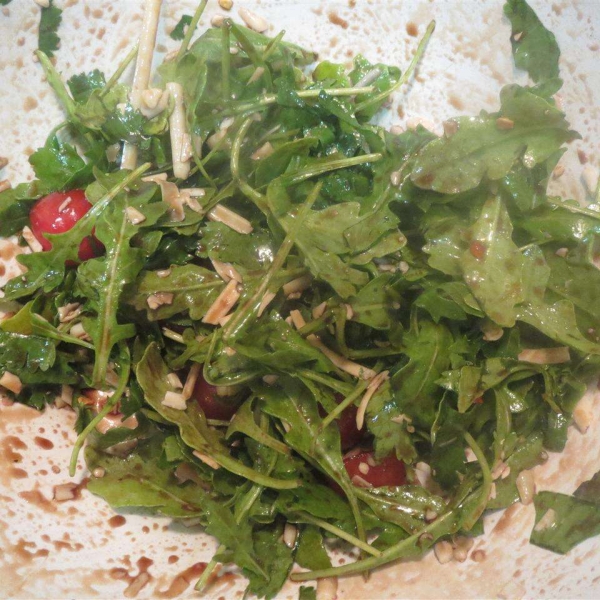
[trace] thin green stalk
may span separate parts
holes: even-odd
[[[36,50],[35,53],[43,69],[49,83],[70,117],[73,117],[75,110],[75,104],[62,80],[61,76],[56,70],[54,66],[46,54],[40,50]]]
[[[265,196],[251,187],[241,175],[239,161],[241,151],[241,147],[248,131],[254,120],[248,117],[242,124],[237,132],[232,144],[230,163],[231,173],[234,181],[242,192],[265,214],[267,214],[267,209]]]
[[[221,27],[222,35],[222,44],[221,48],[222,58],[222,70],[221,74],[222,98],[224,102],[230,101],[230,67],[231,63],[230,44],[230,20],[225,20]]]
[[[355,108],[356,113],[384,100],[408,81],[418,64],[426,48],[428,42],[435,29],[436,21],[431,21],[425,33],[420,42],[409,66],[396,83],[387,90],[382,91],[371,98],[360,103]]]
[[[76,472],[78,456],[88,436],[102,420],[105,417],[110,413],[120,400],[124,392],[130,376],[130,367],[129,354],[128,349],[123,355],[126,359],[121,361],[121,372],[120,372],[117,386],[113,394],[107,401],[105,405],[83,430],[76,439],[71,456],[69,468],[69,473],[72,478]]]
[[[285,30],[281,30],[278,35],[270,40],[266,47],[262,56],[262,62],[266,62],[270,56],[277,47],[282,40],[285,34]]]
[[[314,525],[357,547],[369,554],[376,557],[381,556],[381,551],[374,548],[367,543],[337,527],[324,520],[314,517],[308,513],[304,512],[297,512],[296,515],[299,521],[309,523]]]
[[[298,369],[298,374],[306,378],[316,382],[345,395],[349,393],[352,388],[351,384],[346,383],[324,374],[321,374],[308,369]]]
[[[486,508],[489,498],[493,481],[490,468],[484,453],[471,434],[465,431],[464,437],[474,454],[481,468],[483,481],[480,490],[480,497],[477,508],[473,513],[462,525],[463,529],[470,530],[475,524]]]
[[[207,4],[208,0],[201,0],[201,1],[193,16],[191,21],[186,31],[185,35],[178,52],[176,59],[178,62],[185,53],[193,36],[197,26]]]
[[[594,203],[596,204],[600,204],[600,176],[599,174],[594,195]]]
[[[116,70],[113,75],[112,75],[99,95],[102,97],[116,84],[123,74],[126,69],[132,61],[136,58],[138,51],[138,45],[136,44],[125,57]]]
[[[364,87],[340,88],[317,88],[297,91],[298,97],[305,99],[312,99],[317,98],[322,92],[332,97],[352,96],[368,94],[374,91],[374,86],[368,86]],[[262,110],[277,102],[278,98],[277,94],[267,94],[257,101],[240,104],[231,108],[223,110],[219,115],[220,118],[228,116],[241,115]]]
[[[335,419],[339,417],[346,408],[351,405],[364,393],[370,382],[369,381],[361,380],[350,394],[331,411],[323,420],[321,425],[321,429],[324,429],[332,423]]]
[[[354,157],[337,159],[305,169],[286,179],[286,184],[290,185],[294,185],[311,178],[332,171],[350,167],[371,162],[377,162],[382,158],[382,154],[378,153],[373,153]]]
[[[304,203],[295,221],[276,254],[272,263],[269,269],[254,293],[233,316],[223,329],[223,340],[226,342],[236,337],[247,322],[258,309],[264,295],[267,291],[272,280],[284,263],[295,242],[298,232],[320,192],[322,185],[319,181],[314,187]]]

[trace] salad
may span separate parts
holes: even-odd
[[[242,8],[244,27],[224,17],[193,40],[206,0],[171,33],[182,41],[179,50],[151,73],[160,0],[148,0],[141,41],[109,77],[97,70],[63,80],[53,65],[60,11],[50,3],[42,11],[38,60],[66,115],[30,159],[37,179],[0,192],[0,237],[16,236],[32,251],[19,256],[24,272],[3,286],[5,317],[0,323],[0,386],[17,401],[42,410],[48,402],[71,407],[78,415],[71,475],[82,452],[91,475],[87,488],[117,508],[136,507],[202,526],[221,544],[195,587],[203,591],[219,564],[235,564],[248,580],[248,593],[272,599],[289,579],[303,583],[300,598],[333,596],[337,576],[364,574],[399,559],[415,559],[432,549],[440,562],[465,559],[487,513],[519,502],[536,505],[531,543],[562,554],[600,531],[600,473],[570,496],[536,489],[531,469],[565,446],[569,425],[585,430],[590,420],[576,405],[600,370],[598,238],[600,231],[600,189],[587,205],[547,194],[547,183],[568,143],[578,138],[554,97],[561,87],[556,40],[524,0],[506,1],[515,65],[528,72],[532,85],[503,87],[497,112],[447,120],[441,138],[424,128],[387,131],[376,123],[391,95],[410,81],[436,25],[431,23],[405,70],[355,57],[352,68],[317,59],[314,53],[266,33],[267,22]],[[353,561],[335,565],[329,550],[336,543],[352,551]],[[136,64],[132,85],[122,83],[124,71]]]

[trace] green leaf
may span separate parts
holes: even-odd
[[[576,138],[577,134],[569,130],[563,113],[545,99],[517,86],[506,86],[501,93],[501,109],[499,114],[456,118],[458,129],[452,136],[440,138],[429,143],[419,152],[411,174],[412,181],[420,187],[448,194],[454,194],[474,188],[486,177],[492,180],[500,179],[508,173],[517,159],[522,157],[525,164],[529,168],[546,160],[560,149],[562,144]],[[496,122],[498,117],[509,119],[513,124],[511,129],[500,129]]]
[[[321,421],[315,399],[305,386],[298,381],[287,377],[280,377],[275,387],[262,386],[255,392],[260,399],[262,410],[281,421],[285,430],[284,440],[294,450],[316,465],[325,474],[336,482],[344,491],[352,508],[360,538],[364,533],[354,490],[344,467],[340,449],[339,430],[331,426],[320,432],[319,425]]]
[[[262,574],[245,571],[249,579],[248,592],[257,596],[269,599],[274,598],[285,583],[293,565],[292,550],[282,541],[283,526],[273,526],[255,531],[252,537],[256,556],[262,568]],[[238,542],[234,537],[233,543],[237,546]],[[236,558],[236,564],[241,564]]]
[[[147,316],[150,321],[164,320],[179,313],[189,312],[191,319],[200,320],[225,286],[224,282],[215,272],[202,267],[191,264],[182,266],[171,267],[168,277],[161,277],[152,271],[143,271],[137,281],[133,290],[127,297],[128,301],[138,310],[146,310]],[[160,306],[156,309],[150,309],[147,302],[149,296],[158,293],[173,293],[173,299],[171,303]]]
[[[185,34],[185,30],[187,26],[189,26],[192,20],[192,15],[183,15],[180,19],[175,27],[170,34],[171,39],[178,41],[183,40]]]
[[[133,283],[144,264],[145,255],[142,249],[131,247],[131,241],[141,228],[153,226],[166,211],[167,207],[165,203],[147,203],[155,192],[151,189],[137,196],[123,194],[116,197],[97,221],[95,235],[105,247],[106,253],[104,257],[85,261],[78,269],[77,276],[79,288],[85,291],[88,298],[87,305],[95,311],[96,316],[84,318],[84,329],[92,338],[96,351],[92,385],[103,386],[112,349],[119,341],[135,336],[135,328],[132,323],[119,324],[117,316],[124,287]],[[130,209],[136,211],[144,217],[143,221],[136,225],[132,224],[126,211]]]
[[[401,412],[411,417],[416,424],[429,428],[433,423],[442,391],[436,382],[448,367],[450,363],[448,349],[453,341],[452,334],[445,326],[427,321],[421,321],[417,330],[407,333],[402,340],[409,362],[392,377],[391,384],[395,404]]]
[[[479,219],[470,230],[471,246],[462,256],[461,261],[464,280],[486,314],[500,326],[510,327],[514,325],[517,313],[517,305],[524,300],[523,285],[523,259],[518,247],[512,240],[512,224],[508,213],[500,197],[486,201]]]
[[[310,525],[305,525],[301,532],[299,538],[297,551],[295,557],[295,561],[303,568],[313,570],[327,568],[331,567],[331,561],[323,543],[323,537],[320,531],[317,527]]]
[[[53,0],[50,0],[48,7],[42,7],[39,27],[38,42],[38,48],[50,58],[54,56],[54,52],[58,49],[60,43],[60,39],[57,33],[59,27],[62,20],[62,10],[53,5]]]
[[[68,86],[74,101],[77,103],[85,103],[89,98],[94,90],[100,90],[104,88],[106,84],[104,75],[99,69],[95,69],[88,73],[80,73],[72,76],[67,82],[67,86]]]
[[[92,173],[92,165],[86,165],[85,161],[80,157],[75,147],[60,141],[56,135],[49,137],[44,146],[31,155],[29,159],[37,177],[41,182],[43,192],[74,189],[88,183]]]
[[[531,543],[557,553],[564,554],[582,542],[592,537],[600,535],[600,504],[597,496],[593,502],[579,497],[545,491],[537,494],[534,499],[536,514],[535,525],[530,538]]]
[[[534,82],[557,78],[559,74],[559,65],[560,51],[553,33],[546,29],[535,13],[524,0],[508,0],[504,6],[504,13],[511,22],[511,41],[514,60],[517,67],[526,70]]]
[[[197,485],[180,486],[171,469],[164,469],[159,466],[163,437],[155,435],[149,442],[139,444],[135,451],[124,458],[102,452],[91,446],[87,447],[85,453],[86,464],[91,472],[100,467],[105,471],[104,476],[99,478],[92,476],[88,484],[88,490],[102,497],[112,506],[116,508],[136,507],[152,509],[167,516],[176,517],[194,517],[204,514],[205,504],[208,499],[206,493]]]
[[[589,340],[579,330],[573,304],[567,300],[561,300],[552,304],[537,302],[526,305],[519,309],[518,319],[534,327],[554,341],[568,346],[585,354],[600,354],[600,344]]]
[[[375,278],[365,286],[359,290],[358,294],[350,299],[349,303],[353,310],[354,314],[352,318],[355,321],[369,326],[375,329],[385,330],[389,329],[393,322],[399,306],[398,300],[389,285],[393,277],[391,274],[382,274]]]
[[[33,200],[38,196],[38,185],[36,181],[30,184],[20,184],[14,188],[12,188],[0,193],[0,237],[8,237],[22,231],[23,227],[29,224],[29,213],[33,204]]]

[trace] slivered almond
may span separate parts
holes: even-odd
[[[216,259],[210,259],[212,263],[216,273],[226,282],[233,280],[237,281],[238,283],[242,283],[242,278],[235,268],[232,264],[223,262]]]
[[[167,375],[167,381],[171,387],[175,388],[176,389],[183,389],[183,384],[177,374],[173,372],[172,372]]]
[[[167,391],[161,403],[162,405],[175,410],[186,410],[187,406],[186,400],[181,393],[171,391]]]
[[[190,369],[187,376],[185,384],[183,387],[182,395],[186,400],[190,398],[192,394],[194,388],[201,371],[202,365],[194,363]]]
[[[274,293],[270,292],[266,292],[263,297],[260,304],[257,312],[257,316],[260,317],[264,312],[264,311],[275,297],[277,295]]]
[[[172,221],[179,222],[185,220],[184,202],[176,185],[172,182],[168,182],[166,173],[159,174],[142,178],[142,181],[158,184],[161,189],[162,200],[170,207],[170,217]]]
[[[274,149],[271,143],[267,141],[252,154],[250,158],[253,160],[257,161],[267,157],[274,153]]]
[[[356,425],[358,430],[362,429],[364,425],[364,419],[367,407],[371,399],[383,382],[389,379],[389,371],[383,371],[372,378],[362,399],[359,405],[356,416]]]
[[[22,231],[22,235],[32,252],[37,253],[35,252],[40,252],[44,249],[41,244],[37,239],[30,228],[27,226],[25,226]]]
[[[337,577],[329,577],[327,578],[322,578],[317,580],[316,596],[317,600],[336,600],[338,587],[338,581]]]
[[[268,23],[265,19],[261,17],[249,10],[245,8],[240,8],[238,12],[239,15],[247,26],[251,29],[259,33],[265,32],[268,28]]]
[[[219,295],[212,305],[210,306],[202,320],[203,323],[217,325],[220,318],[226,316],[238,300],[240,296],[240,292],[238,289],[238,282],[232,279],[228,283],[224,289]]]
[[[309,275],[305,275],[298,278],[292,280],[283,285],[283,291],[286,296],[292,293],[301,292],[309,288],[312,282],[312,277]]]
[[[216,470],[220,468],[218,462],[211,457],[205,454],[198,451],[194,450],[193,455],[213,469]]]
[[[250,222],[242,216],[227,208],[221,205],[217,205],[208,212],[208,220],[220,222],[241,234],[248,234],[252,232],[253,228]]]
[[[146,220],[146,216],[134,207],[129,206],[125,209],[127,220],[133,225],[137,225],[141,223]]]
[[[67,483],[54,486],[53,493],[53,499],[58,502],[62,502],[72,500],[76,498],[76,491],[78,486],[73,483]]]

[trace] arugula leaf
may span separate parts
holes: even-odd
[[[269,599],[274,598],[285,583],[293,565],[292,550],[282,541],[283,526],[275,526],[259,529],[253,533],[252,540],[254,544],[254,550],[262,568],[261,573],[257,573],[245,571],[249,579],[248,592]],[[232,542],[236,548],[238,542],[235,535]],[[237,565],[241,563],[236,560]]]
[[[59,27],[62,20],[62,10],[53,5],[53,0],[49,0],[49,6],[42,7],[39,26],[38,43],[39,50],[45,53],[48,57],[52,58],[60,43],[60,39],[57,33]]]
[[[516,66],[527,71],[530,77],[536,82],[553,79],[559,77],[559,65],[560,51],[554,34],[546,29],[530,6],[523,0],[507,0],[504,6],[504,13],[510,21],[512,30],[511,41],[513,55]]]
[[[196,485],[181,486],[170,469],[161,468],[159,464],[163,438],[156,435],[146,443],[139,443],[135,451],[123,458],[100,451],[91,446],[87,447],[85,453],[86,464],[92,473],[98,467],[102,467],[106,474],[100,478],[92,476],[88,484],[89,491],[102,497],[114,507],[119,508],[131,507],[150,508],[164,515],[174,517],[196,517],[204,514],[206,503],[208,499],[206,493]]]
[[[492,180],[500,179],[508,173],[517,159],[521,158],[526,166],[530,168],[546,160],[560,149],[562,144],[579,137],[569,129],[563,113],[548,101],[524,88],[514,85],[504,87],[501,93],[501,108],[499,114],[456,118],[457,130],[453,135],[432,141],[419,152],[411,174],[412,181],[419,187],[452,195],[474,188],[486,177]],[[508,119],[511,128],[502,129],[496,120],[500,118]]]
[[[188,311],[192,319],[200,320],[225,286],[224,282],[215,272],[202,267],[191,264],[172,267],[167,277],[162,277],[151,271],[142,272],[132,293],[128,295],[128,301],[138,310],[146,310],[149,321],[162,320],[183,312]],[[147,302],[149,295],[160,293],[173,293],[173,299],[171,303],[160,306],[156,309],[150,309]]]
[[[112,349],[117,343],[134,335],[135,327],[131,324],[124,325],[119,323],[117,317],[121,295],[124,287],[133,282],[143,267],[145,256],[143,250],[131,247],[131,241],[141,228],[153,226],[168,208],[165,203],[147,204],[155,190],[151,189],[144,194],[135,196],[121,195],[117,196],[97,221],[95,235],[105,247],[106,253],[105,257],[89,260],[80,265],[77,274],[77,284],[88,299],[87,306],[93,309],[97,315],[84,318],[84,328],[93,340],[96,354],[92,379],[92,386],[103,386]],[[143,216],[144,220],[136,226],[131,222],[128,210],[134,210]]]
[[[403,343],[409,362],[391,377],[391,388],[393,392],[394,403],[399,412],[407,415],[412,418],[415,423],[426,428],[430,427],[433,423],[441,395],[441,389],[436,382],[451,363],[447,351],[453,340],[451,332],[445,326],[427,321],[421,321],[417,329],[411,331],[404,336]]]
[[[192,15],[183,15],[169,35],[173,40],[179,41],[183,40],[185,34],[185,30],[187,26],[189,26],[192,20]]]
[[[486,314],[499,325],[505,327],[513,327],[517,314],[516,306],[524,300],[523,283],[523,260],[520,250],[512,240],[512,224],[507,210],[499,196],[486,202],[479,219],[471,228],[468,235],[472,241],[468,250],[462,255],[461,262],[464,280]]]
[[[590,538],[600,534],[600,505],[597,494],[589,494],[595,484],[591,482],[586,482],[571,496],[554,492],[544,491],[537,494],[534,499],[536,514],[535,525],[531,534],[530,542],[536,545],[561,554],[565,554],[577,545]]]

